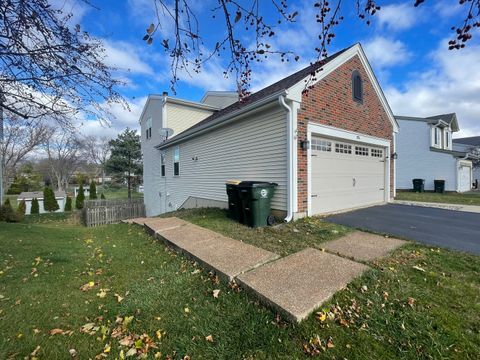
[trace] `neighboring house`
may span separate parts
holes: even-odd
[[[459,127],[456,113],[424,117],[395,116],[401,129],[397,138],[397,151],[398,158],[396,162],[397,184],[397,189],[412,189],[412,180],[416,178],[425,179],[425,190],[434,190],[434,180],[445,180],[445,190],[463,192],[471,190],[472,182],[472,163],[466,151],[457,151],[453,150],[452,134],[459,131]]]
[[[26,208],[26,213],[27,215],[31,213],[31,205],[33,198],[37,199],[39,203],[39,213],[46,213],[43,202],[43,191],[39,191],[35,192],[23,192],[18,196],[17,201],[18,202],[25,200]],[[64,212],[66,197],[66,193],[63,191],[56,191],[54,192],[59,208],[56,212]]]
[[[142,148],[144,159],[144,175],[145,201],[148,217],[182,208],[215,206],[227,207],[225,181],[232,179],[269,181],[279,184],[271,203],[273,210],[287,221],[304,216],[329,213],[389,202],[394,192],[394,167],[390,155],[395,152],[395,136],[398,126],[361,46],[357,44],[331,56],[320,63],[309,66],[251,95],[247,99],[219,109],[208,105],[163,97],[150,96],[140,119],[142,132]],[[157,134],[160,127],[172,127],[176,135],[166,140],[160,138]],[[182,106],[183,115],[178,117],[178,110],[170,109],[169,102],[175,106]],[[184,125],[186,118],[191,122],[189,128]],[[316,85],[306,92],[309,85]]]
[[[453,149],[457,151],[467,152],[474,157],[480,157],[480,136],[476,136],[472,137],[468,137],[464,138],[453,139]],[[476,159],[473,163],[473,182],[479,181],[477,182],[480,183],[480,160]]]
[[[85,186],[83,187],[84,193],[85,198],[89,198],[90,192],[90,188],[89,186]],[[79,192],[80,187],[78,186],[79,187],[74,187],[74,198],[76,198]]]

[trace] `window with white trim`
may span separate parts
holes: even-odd
[[[150,116],[146,121],[146,139],[150,139],[152,136],[152,119]]]
[[[448,131],[446,131],[445,136],[445,148],[448,149],[450,148],[450,132]]]
[[[332,150],[332,144],[330,141],[314,138],[312,138],[311,143],[311,148],[314,150],[327,152],[331,152]]]
[[[357,155],[364,156],[368,156],[369,154],[369,148],[367,147],[359,146],[355,146],[355,154]]]
[[[439,144],[440,146],[440,129],[437,127],[435,127],[434,130],[434,145],[438,146]]]
[[[179,146],[178,146],[174,148],[173,158],[174,168],[174,176],[179,176],[180,168],[180,163],[179,165],[180,159],[180,153]]]
[[[376,149],[372,148],[371,151],[371,156],[374,157],[382,158],[383,156],[383,150],[381,149]]]
[[[164,177],[166,176],[166,163],[165,165],[166,152],[161,152],[161,176]]]
[[[352,154],[352,145],[348,144],[340,143],[336,143],[335,146],[335,152],[338,153],[348,154]]]

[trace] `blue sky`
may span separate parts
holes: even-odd
[[[451,35],[450,28],[461,20],[462,13],[457,0],[427,0],[424,6],[413,8],[414,1],[384,0],[379,2],[383,9],[373,18],[370,26],[357,19],[353,5],[345,5],[342,14],[346,20],[336,29],[336,36],[329,50],[330,54],[357,42],[362,44],[394,112],[401,115],[426,116],[449,112],[458,112],[461,131],[456,137],[480,135],[480,32],[476,31],[467,49],[453,52],[447,49],[447,42]],[[152,46],[147,46],[142,40],[146,27],[155,19],[152,0],[92,0],[99,9],[89,8],[74,0],[67,0],[65,11],[73,10],[75,22],[79,22],[83,28],[105,42],[107,63],[120,69],[115,75],[125,80],[128,84],[120,90],[132,106],[130,112],[116,107],[111,111],[118,117],[109,129],[101,129],[105,134],[114,135],[127,126],[135,127],[147,94],[168,91],[171,95],[169,59],[164,53],[158,37]],[[292,50],[301,57],[299,63],[283,63],[275,57],[253,68],[252,89],[257,90],[297,70],[310,62],[315,56],[316,37],[313,0],[289,0],[290,8],[300,10],[295,23],[279,27],[273,42],[274,47],[284,50]],[[178,97],[198,101],[206,90],[235,90],[234,78],[225,79],[222,74],[226,59],[221,57],[209,63],[201,74],[191,77],[183,75],[176,88]],[[205,39],[205,47],[211,47],[224,36],[225,30],[219,18],[212,21],[210,15],[216,0],[192,1],[196,13],[200,19],[200,31]],[[99,122],[86,121],[83,128],[86,133],[99,132]],[[161,31],[163,36],[168,37],[171,33],[171,25],[165,23]],[[276,20],[271,11],[266,11],[267,20]],[[62,5],[66,0],[54,0]]]

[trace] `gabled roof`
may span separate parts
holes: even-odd
[[[43,191],[37,191],[35,192],[23,192],[18,196],[17,200],[21,200],[37,198],[39,200],[43,200],[44,194],[43,196]],[[56,198],[59,198],[66,197],[66,193],[63,191],[55,191],[54,193]]]
[[[469,137],[453,139],[454,144],[455,143],[467,145],[472,146],[480,146],[480,136],[472,136],[474,137]]]
[[[455,113],[448,113],[450,114],[445,114],[432,116],[428,117],[423,117],[403,116],[397,115],[394,117],[398,120],[416,121],[420,121],[425,122],[431,124],[437,124],[441,121],[451,126],[453,132],[459,131],[458,121]]]
[[[183,139],[190,136],[211,126],[221,123],[223,120],[253,108],[262,103],[275,96],[279,96],[295,88],[294,92],[300,93],[299,88],[304,89],[308,80],[312,75],[317,78],[312,80],[312,85],[320,79],[355,55],[359,56],[384,107],[396,133],[398,130],[398,125],[367,59],[360,44],[357,43],[334,54],[322,60],[308,66],[252,94],[242,101],[238,101],[218,111],[174,137],[158,145],[157,148],[164,148],[169,146],[170,144],[179,142]]]

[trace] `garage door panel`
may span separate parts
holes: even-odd
[[[311,209],[314,214],[333,212],[385,202],[385,169],[384,150],[377,147],[346,142],[340,139],[326,139],[314,137],[312,142],[311,159]],[[338,153],[336,149],[336,143],[340,144]],[[323,146],[314,146],[319,144]]]

